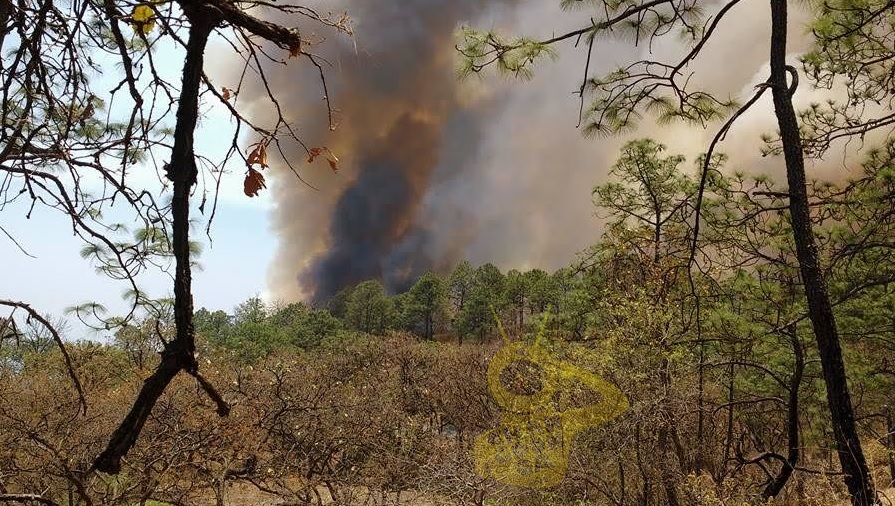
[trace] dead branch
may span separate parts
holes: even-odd
[[[87,411],[87,405],[86,398],[81,384],[76,373],[70,356],[65,345],[55,327],[40,314],[29,305],[24,302],[0,299],[0,305],[22,310],[27,313],[29,319],[33,318],[46,328],[51,334],[53,339],[59,348],[62,355],[66,370],[78,394],[79,399],[84,415]]]

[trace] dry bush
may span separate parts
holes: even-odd
[[[475,475],[472,448],[476,436],[500,424],[501,412],[487,388],[488,362],[501,343],[464,345],[421,342],[405,334],[332,343],[310,351],[285,350],[247,366],[225,354],[206,349],[203,368],[233,408],[229,418],[217,418],[215,407],[191,377],[178,377],[164,393],[118,477],[84,473],[140,386],[140,372],[119,348],[85,343],[70,347],[89,403],[87,414],[82,414],[60,357],[54,351],[29,355],[20,363],[0,367],[0,483],[7,494],[43,491],[45,497],[60,504],[133,505],[151,500],[180,505],[271,504],[348,504],[665,505],[663,479],[673,475],[681,506],[742,506],[755,504],[767,475],[757,467],[724,460],[724,432],[727,410],[716,411],[708,420],[704,449],[719,472],[694,472],[693,378],[681,370],[663,405],[658,394],[662,383],[632,368],[619,370],[594,349],[586,353],[577,346],[558,345],[554,350],[560,357],[620,385],[632,404],[618,420],[581,432],[573,441],[567,478],[556,489],[536,490],[508,486]],[[827,505],[844,495],[839,477],[797,472],[774,505]],[[745,456],[755,455],[759,438],[780,445],[779,411],[765,414],[765,426],[737,411],[732,429],[737,448]],[[683,456],[662,453],[656,428],[669,410],[678,423]],[[888,451],[881,445],[867,444],[878,480],[886,479]],[[828,471],[828,451],[805,449],[803,466]],[[599,397],[584,390],[564,393],[563,406],[599,402]]]

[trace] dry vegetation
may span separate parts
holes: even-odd
[[[147,375],[118,347],[85,342],[69,347],[90,406],[86,416],[79,414],[79,405],[57,351],[26,353],[21,360],[6,362],[0,380],[0,479],[4,495],[40,491],[43,498],[57,504],[120,505],[147,504],[208,505],[239,504],[656,504],[655,490],[670,469],[683,502],[695,505],[748,505],[765,477],[759,468],[724,465],[723,434],[711,434],[705,464],[716,472],[697,474],[685,472],[673,455],[663,455],[657,446],[656,428],[663,409],[654,400],[655,391],[635,375],[611,374],[631,398],[633,408],[614,423],[583,433],[574,443],[569,474],[560,488],[541,491],[509,487],[474,475],[471,448],[474,436],[498,424],[500,411],[487,393],[486,369],[498,343],[462,345],[421,342],[409,335],[393,334],[388,337],[367,337],[305,351],[297,349],[278,352],[249,365],[236,363],[226,352],[207,349],[201,354],[208,377],[218,385],[234,410],[222,420],[191,377],[179,376],[159,402],[118,477],[84,473]],[[838,477],[799,472],[777,504],[829,504],[843,493]],[[693,422],[691,393],[683,387],[670,395],[678,430],[686,439]],[[738,447],[757,437],[774,437],[774,425],[759,429],[746,418],[733,424]],[[583,354],[579,345],[559,343],[556,349],[566,359],[599,369],[600,354]],[[878,444],[868,446],[879,484],[887,480],[887,451]],[[831,467],[829,450],[816,449],[805,465]],[[691,462],[694,456],[685,440],[681,458]],[[717,426],[723,426],[726,412],[716,410]]]

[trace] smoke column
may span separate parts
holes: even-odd
[[[476,0],[391,0],[374,2],[352,2],[345,6],[356,23],[356,47],[346,41],[326,42],[339,48],[327,57],[338,64],[330,74],[332,103],[339,109],[340,124],[336,132],[323,141],[340,157],[341,172],[337,179],[322,177],[315,183],[322,191],[298,197],[291,188],[278,189],[275,227],[283,241],[275,272],[275,293],[292,292],[287,284],[296,284],[303,293],[316,301],[324,301],[341,289],[367,279],[383,279],[391,289],[403,289],[409,280],[426,270],[453,262],[440,255],[433,256],[429,245],[432,232],[419,219],[420,208],[441,163],[450,163],[450,169],[459,171],[471,164],[489,108],[484,105],[474,110],[469,93],[476,91],[457,82],[453,37],[460,23],[513,1],[491,2]],[[326,215],[313,219],[308,229],[306,208],[309,200],[326,210]],[[446,152],[461,139],[463,144],[455,152]],[[282,177],[279,186],[295,186]]]
[[[304,167],[302,176],[320,189],[314,192],[298,183],[289,171],[275,172],[273,226],[280,243],[268,283],[275,298],[323,301],[341,289],[367,279],[382,279],[391,290],[400,290],[426,269],[446,271],[462,258],[475,263],[493,262],[502,268],[557,268],[568,264],[577,252],[600,239],[601,221],[595,218],[590,190],[603,182],[623,142],[648,135],[668,145],[669,152],[686,154],[689,161],[705,150],[718,125],[705,129],[682,126],[656,128],[648,123],[627,138],[586,140],[576,128],[579,103],[573,93],[580,84],[585,54],[560,45],[561,59],[539,65],[531,82],[487,80],[458,83],[455,71],[455,29],[464,21],[477,28],[497,27],[513,33],[547,36],[580,26],[583,12],[561,13],[556,0],[387,0],[367,2],[349,0],[343,5],[326,4],[326,9],[346,9],[356,22],[356,43],[331,37],[319,48],[335,66],[328,74],[331,100],[339,112],[339,129],[329,134],[319,105],[320,87],[305,65],[273,69],[269,78],[274,90],[297,90],[281,95],[281,107],[293,114],[308,145],[328,145],[340,158],[340,173],[334,177],[324,163]],[[719,93],[747,97],[767,75],[768,12],[766,4],[739,4],[691,69],[700,86]],[[782,174],[782,159],[759,157],[760,134],[776,130],[770,102],[743,117],[719,149],[731,155],[730,169]],[[591,72],[598,75],[646,54],[647,48],[602,40],[591,64]],[[791,16],[792,52],[807,48],[803,25],[807,17]],[[675,58],[685,51],[671,44],[660,44],[652,58]],[[819,98],[803,84],[796,96],[797,101]],[[298,150],[286,154],[298,162],[307,155]]]

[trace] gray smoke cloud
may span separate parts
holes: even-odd
[[[471,167],[489,115],[500,102],[500,98],[477,96],[477,86],[466,86],[457,81],[453,44],[458,24],[486,17],[517,3],[512,0],[499,2],[431,0],[393,1],[381,2],[349,2],[345,6],[355,20],[356,46],[342,41],[335,52],[325,55],[338,66],[330,75],[332,84],[331,100],[339,108],[340,128],[325,142],[341,159],[342,171],[338,179],[319,181],[320,192],[300,196],[287,184],[277,185],[274,226],[282,241],[272,274],[273,293],[286,299],[299,295],[323,301],[343,288],[369,278],[383,279],[391,289],[400,289],[425,270],[449,266],[460,252],[448,254],[433,249],[433,238],[443,232],[420,218],[424,200],[439,179],[453,179]],[[315,217],[307,224],[308,208]],[[289,80],[279,75],[278,82]]]
[[[531,82],[508,82],[495,78],[458,82],[456,75],[455,32],[462,22],[483,28],[497,27],[514,33],[546,36],[579,26],[584,14],[560,12],[558,2],[538,0],[388,0],[376,2],[348,1],[342,5],[356,21],[356,41],[328,41],[320,47],[336,65],[330,75],[330,98],[339,110],[340,127],[326,136],[325,116],[308,104],[318,88],[305,69],[277,68],[271,78],[274,88],[306,90],[284,96],[281,107],[294,113],[313,145],[327,145],[342,159],[338,177],[315,165],[302,174],[321,190],[314,192],[296,183],[290,173],[281,169],[271,189],[276,202],[272,222],[280,243],[270,274],[270,289],[275,298],[324,300],[343,288],[369,278],[382,279],[391,289],[402,289],[417,275],[428,269],[446,271],[462,258],[474,263],[493,262],[503,268],[557,268],[568,264],[577,252],[598,239],[602,225],[594,216],[590,190],[604,181],[622,143],[633,137],[651,136],[692,159],[704,150],[718,125],[702,129],[680,126],[658,128],[648,123],[627,138],[586,140],[576,128],[579,103],[573,93],[581,83],[585,55],[568,45],[560,47],[560,60],[539,65]],[[702,86],[719,93],[746,96],[766,75],[769,18],[765,4],[743,3],[735,7],[725,25],[691,69]],[[722,147],[735,168],[775,173],[782,161],[758,157],[759,135],[775,130],[769,102],[744,118]],[[632,49],[628,42],[601,41],[590,70],[599,74],[642,55],[646,48]],[[795,15],[792,20],[791,52],[803,51],[807,46],[803,26],[808,17]],[[681,55],[684,48],[667,43],[654,50],[653,57]],[[804,101],[811,93],[799,91]],[[303,159],[300,151],[288,155]]]

